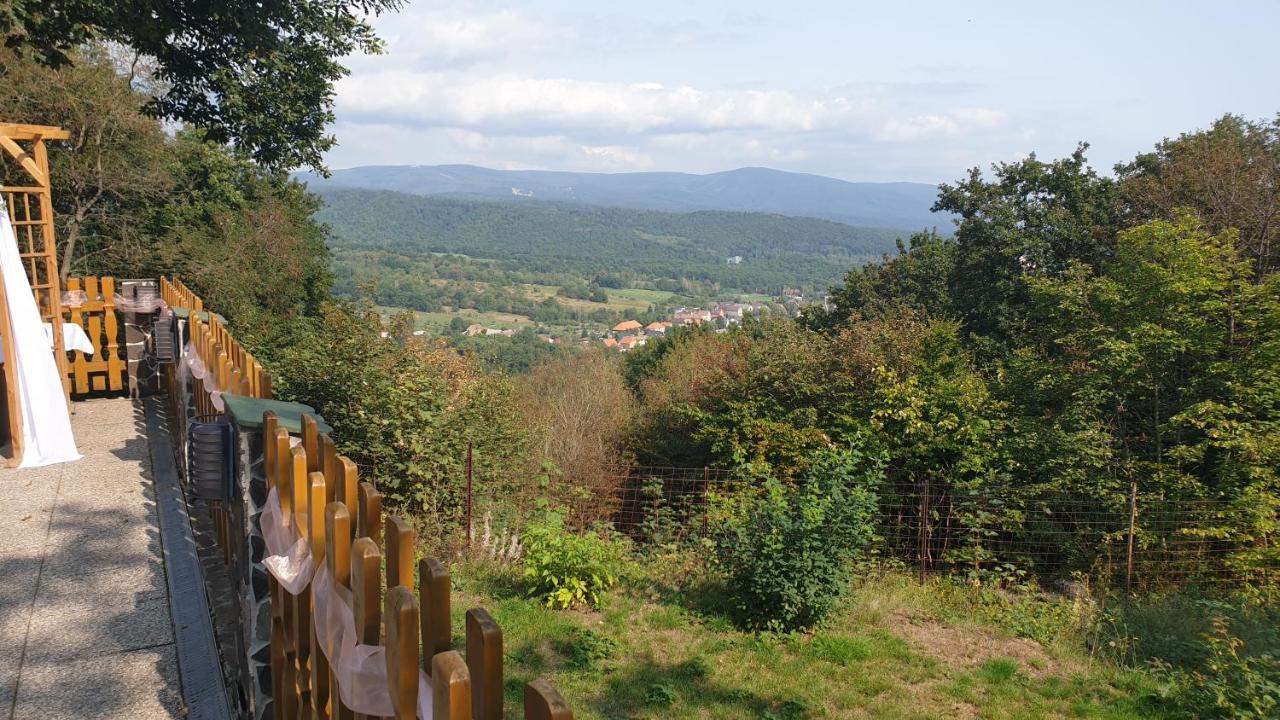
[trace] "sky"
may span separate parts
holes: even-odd
[[[610,172],[653,171],[712,172],[752,165],[859,181],[955,181],[970,167],[1013,160],[1032,152],[1045,159],[1069,154],[1080,140],[1090,142],[1090,163],[1104,172],[1163,138],[1204,127],[1226,112],[1267,120],[1280,112],[1280,56],[1275,52],[1280,0],[1126,0],[1053,2],[738,0],[731,2],[647,0],[643,2],[410,0],[404,9],[373,21],[387,48],[383,55],[347,58],[351,74],[337,84],[335,135],[340,143],[326,158],[334,169],[360,165],[467,163],[497,168]]]

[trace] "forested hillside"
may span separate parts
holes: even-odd
[[[501,269],[576,276],[588,280],[605,275],[674,283],[690,280],[739,291],[778,294],[782,287],[825,288],[851,266],[876,259],[893,249],[898,230],[858,228],[829,221],[759,213],[698,212],[681,214],[641,210],[548,204],[513,204],[417,196],[394,192],[333,188],[323,192],[324,206],[316,216],[333,229],[333,247],[339,250],[381,250],[411,257],[429,253],[453,253],[498,261]],[[734,255],[742,258],[738,265],[727,262]]]
[[[702,175],[668,172],[603,173],[498,170],[470,165],[445,165],[437,166],[368,166],[337,170],[327,180],[309,172],[299,175],[318,193],[342,187],[375,190],[387,190],[421,195],[481,198],[512,203],[569,202],[586,205],[686,212],[701,210],[775,213],[832,220],[858,226],[885,227],[914,231],[929,228],[950,229],[952,215],[930,211],[937,189],[930,184],[902,182],[886,183],[849,182],[824,176],[752,167]]]

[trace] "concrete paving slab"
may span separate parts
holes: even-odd
[[[61,473],[42,472],[38,470],[9,470],[0,475],[0,523],[6,523],[19,519],[36,511],[45,511],[51,509],[56,503]]]
[[[84,458],[74,463],[19,471],[0,468],[0,720],[20,718],[166,718],[186,715],[173,620],[174,607],[160,522],[146,416],[141,406],[123,398],[79,403],[72,423]]]
[[[16,618],[20,613],[24,618],[35,596],[42,558],[37,553],[33,555],[0,555],[0,578],[4,578],[0,585],[0,631],[6,629],[9,618]],[[10,639],[7,635],[0,635],[0,645]]]
[[[47,541],[49,533],[49,521],[47,516],[32,513],[27,520],[18,520],[10,523],[0,528],[0,558],[10,555],[39,554],[39,550]]]
[[[14,706],[13,718],[72,719],[82,720],[118,718],[145,720],[182,717],[182,701],[178,690],[177,661],[172,645],[24,669]]]
[[[31,522],[38,525],[47,525],[53,513],[54,502],[51,498],[47,505],[42,507],[12,507],[0,504],[0,534],[15,525]]]
[[[156,524],[155,503],[144,493],[133,491],[114,491],[103,493],[89,493],[91,499],[62,500],[53,516],[50,529],[54,533],[81,528],[87,534],[90,529],[97,531],[141,523]],[[72,492],[74,488],[68,488],[68,492]]]
[[[118,544],[107,542],[76,549],[74,542],[51,550],[45,557],[44,570],[46,574],[76,577],[114,571],[122,571],[130,567],[160,561],[159,545],[151,529],[145,537],[134,535]]]
[[[167,591],[163,565],[158,560],[148,564],[142,564],[100,572],[72,576],[50,575],[43,578],[36,599],[36,606],[43,608],[62,607],[85,601],[110,605],[126,601],[138,602],[165,598]]]
[[[166,598],[137,601],[127,599],[113,603],[96,597],[95,599],[49,607],[36,606],[33,611],[25,654],[24,667],[36,667],[47,664],[60,664],[80,658],[117,653],[173,643],[173,630]]]
[[[7,713],[13,704],[18,682],[21,653],[21,649],[14,651],[0,650],[0,716],[8,717]]]

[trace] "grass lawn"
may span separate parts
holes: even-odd
[[[670,303],[673,299],[677,297],[675,293],[667,291],[632,288],[628,289],[606,289],[611,304],[625,305],[643,310],[647,309],[649,305]]]
[[[449,312],[432,312],[414,311],[415,321],[415,329],[425,330],[434,335],[443,334],[454,317],[461,317],[468,325],[476,323],[489,327],[504,328],[534,327],[531,319],[523,315],[492,312],[481,312],[470,308]],[[385,306],[378,306],[378,311],[385,317],[405,309]]]
[[[893,575],[859,584],[825,625],[811,634],[759,635],[737,631],[704,591],[682,592],[653,581],[636,581],[610,592],[600,610],[556,611],[525,595],[518,576],[491,566],[466,564],[454,569],[454,637],[461,642],[465,609],[486,607],[503,628],[506,665],[507,718],[518,718],[523,684],[544,676],[567,698],[579,720],[697,718],[701,719],[902,718],[1164,718],[1140,699],[1152,693],[1155,682],[1146,675],[1091,658],[1069,642],[1042,644],[1010,632],[1018,624],[980,617],[961,587],[920,586],[909,578]]]

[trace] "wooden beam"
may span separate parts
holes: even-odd
[[[27,152],[10,137],[0,133],[0,146],[14,158],[42,188],[48,188],[48,183],[46,176],[41,171],[33,155]]]
[[[0,274],[0,343],[3,347],[5,356],[3,365],[4,387],[6,398],[6,419],[10,440],[11,456],[6,462],[7,467],[17,467],[21,462],[24,450],[20,392],[20,384],[17,371],[15,339],[12,330],[7,296],[3,276]]]
[[[70,132],[60,127],[12,123],[0,123],[0,136],[6,136],[18,140],[32,140],[40,138],[48,140],[69,140]]]

